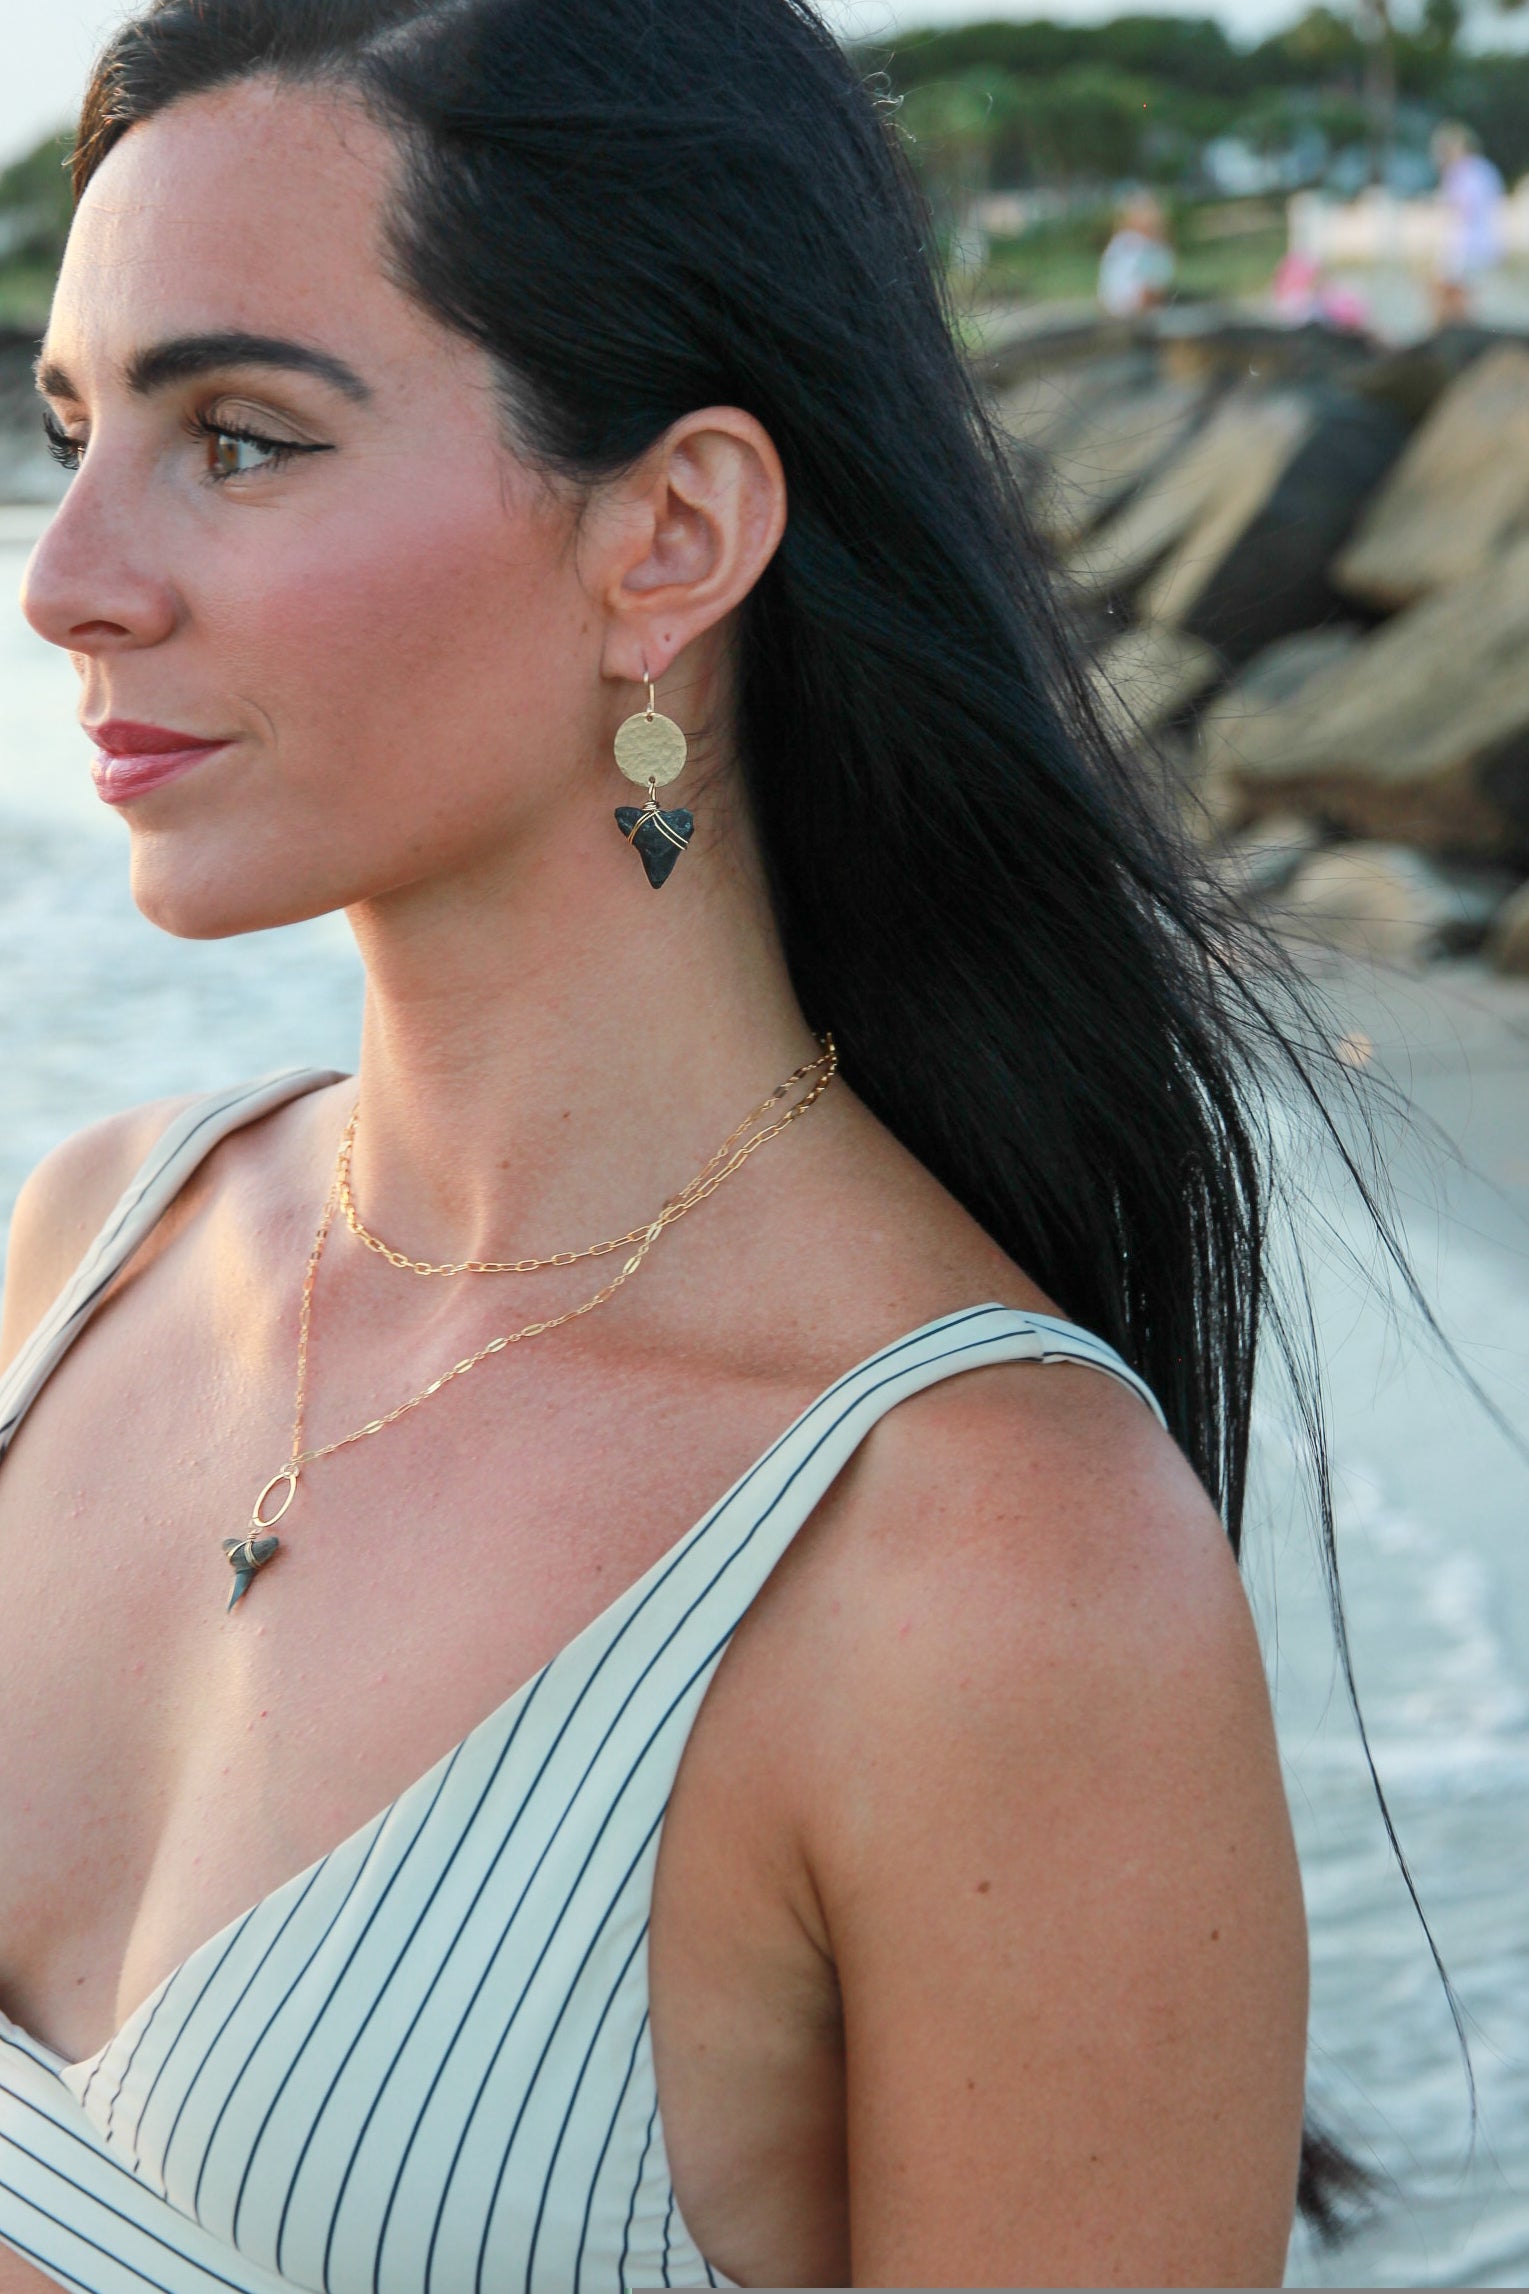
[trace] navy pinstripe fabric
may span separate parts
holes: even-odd
[[[94,2058],[70,2064],[0,2016],[0,2240],[80,2294],[278,2294],[619,2294],[628,2287],[731,2285],[698,2251],[674,2200],[655,2085],[647,2015],[646,1928],[662,1816],[692,1722],[731,1634],[795,1533],[868,1431],[897,1401],[963,1369],[1016,1360],[1084,1362],[1149,1393],[1102,1341],[1051,1319],[984,1305],[912,1332],[836,1382],[676,1547],[443,1759],[363,1828],[193,1951]],[[0,1390],[0,1451],[118,1270],[218,1138],[329,1077],[297,1070],[201,1103],[175,1122]]]

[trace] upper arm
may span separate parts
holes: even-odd
[[[174,1116],[193,1101],[189,1096],[147,1104],[103,1120],[67,1138],[34,1169],[18,1195],[10,1227],[0,1328],[0,1371],[7,1366],[57,1298],[142,1161]]]
[[[1306,2021],[1304,1916],[1261,1662],[1227,1539],[1187,1465],[1137,1401],[1093,1372],[1028,1367],[976,1374],[922,1399],[848,1477],[838,1504],[854,1511],[844,1549],[876,1554],[838,1652],[806,1827],[807,1857],[842,1990],[847,2058],[854,2284],[1279,2283],[1298,2167]]]

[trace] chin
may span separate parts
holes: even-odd
[[[279,928],[334,911],[346,904],[344,893],[333,887],[282,882],[274,869],[244,862],[215,865],[205,856],[196,861],[182,849],[166,849],[180,840],[135,839],[130,880],[134,903],[148,921],[167,934],[186,940],[211,941]]]

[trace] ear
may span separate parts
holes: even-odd
[[[752,590],[778,548],[787,518],[786,484],[779,456],[764,426],[740,408],[716,407],[689,414],[674,425],[636,467],[616,479],[583,528],[580,547],[581,570],[587,588],[603,610],[607,629],[601,664],[605,676],[628,682],[660,677],[680,652],[727,617]]]

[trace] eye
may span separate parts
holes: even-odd
[[[227,429],[208,423],[201,431],[208,444],[209,474],[219,480],[243,476],[265,469],[279,468],[285,460],[302,449],[291,442],[266,438],[252,431]]]
[[[194,438],[201,442],[206,456],[206,474],[213,484],[272,474],[296,458],[332,451],[328,444],[271,435],[241,417],[230,422],[217,420],[220,407],[212,406],[194,414],[186,425]]]
[[[50,411],[45,409],[41,416],[47,449],[52,458],[69,472],[78,470],[84,451],[84,442],[70,438]]]

